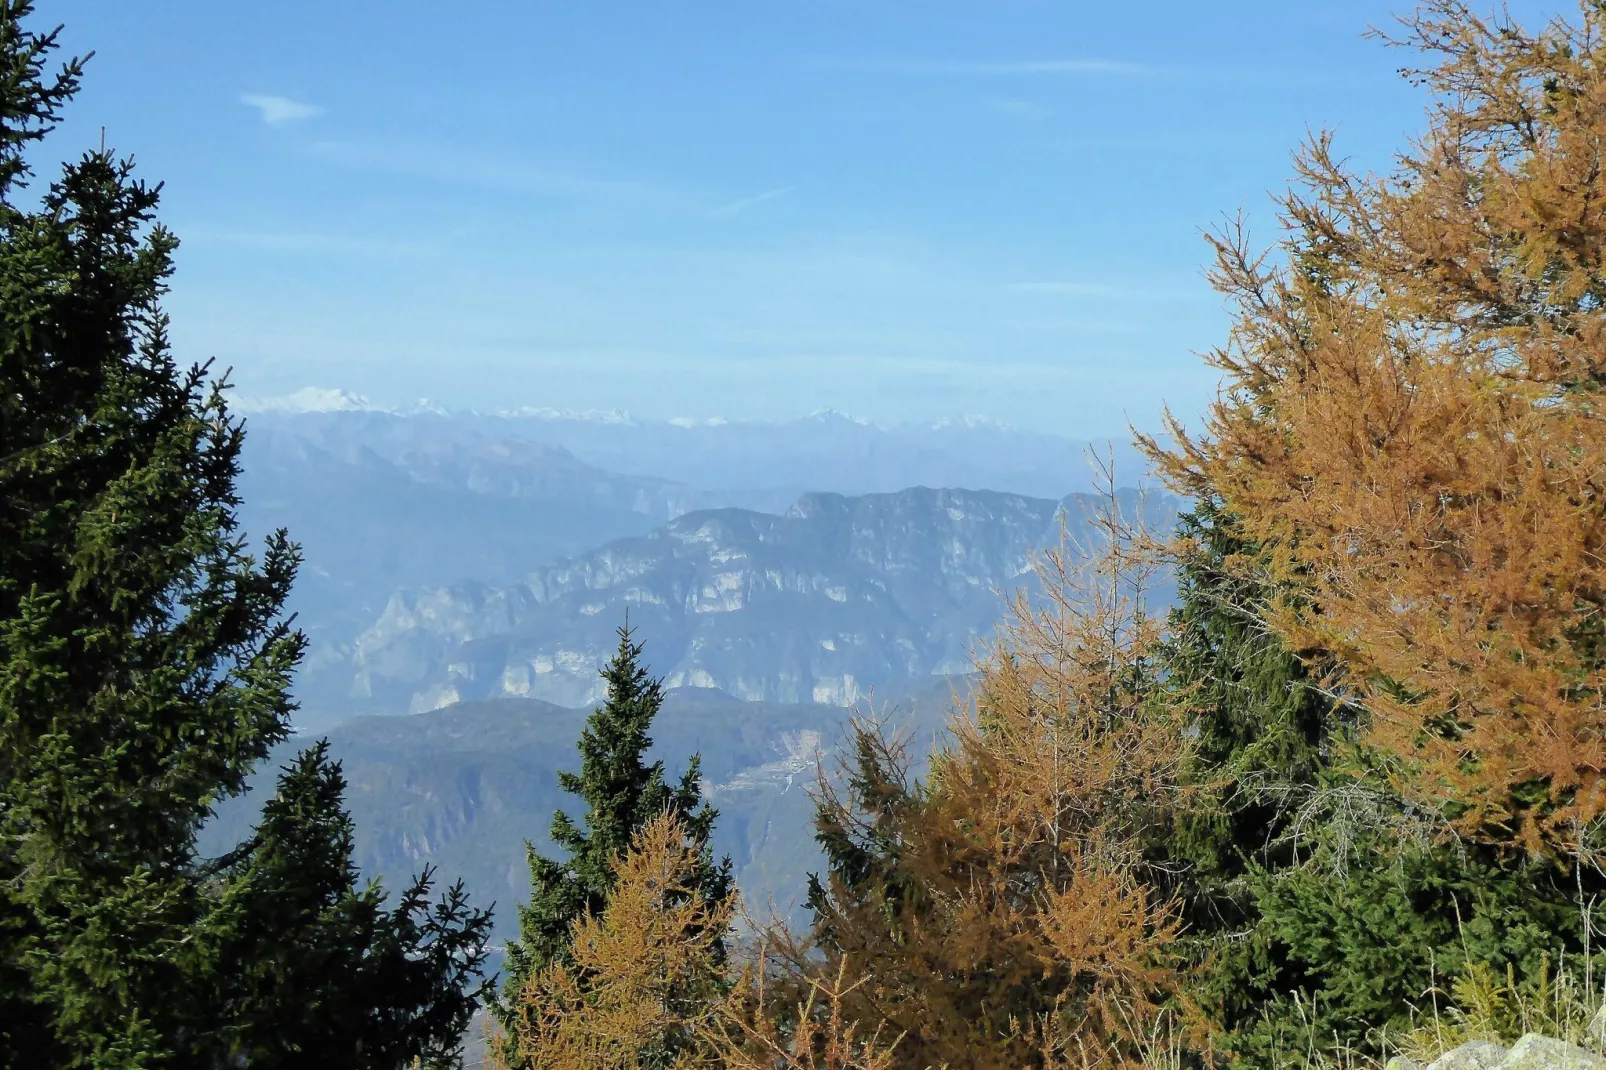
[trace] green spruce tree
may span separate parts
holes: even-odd
[[[1252,906],[1245,901],[1245,877],[1252,866],[1279,868],[1290,863],[1294,850],[1287,833],[1298,806],[1312,794],[1347,728],[1333,702],[1316,687],[1304,663],[1264,625],[1262,607],[1270,592],[1256,577],[1255,549],[1236,536],[1230,514],[1208,499],[1178,519],[1178,545],[1186,548],[1178,570],[1176,603],[1170,615],[1165,657],[1169,700],[1194,712],[1191,777],[1210,804],[1181,810],[1165,847],[1170,857],[1186,863],[1190,929],[1194,931],[1230,931],[1244,923]]]
[[[430,904],[431,873],[426,869],[387,910],[384,891],[375,883],[361,885],[352,858],[352,821],[341,805],[345,783],[338,763],[329,762],[326,741],[319,741],[285,769],[251,841],[211,867],[218,875],[216,905],[198,955],[211,982],[203,1001],[213,1018],[214,1048],[249,1066],[325,1066],[408,1067],[416,1056],[429,1066],[457,1066],[460,1040],[485,986],[479,977],[489,931],[489,915],[470,909],[460,883],[449,888],[440,902]]]
[[[619,629],[619,648],[600,674],[606,683],[606,699],[589,717],[579,742],[580,771],[559,773],[559,786],[585,803],[583,825],[561,810],[554,815],[549,838],[566,856],[560,860],[547,858],[527,844],[532,883],[531,902],[519,908],[519,938],[508,945],[500,1014],[506,1022],[527,977],[554,963],[569,963],[572,926],[586,913],[601,915],[614,885],[614,864],[627,851],[636,832],[665,811],[676,814],[700,858],[694,885],[708,904],[722,904],[733,891],[730,859],[715,862],[708,843],[718,812],[701,800],[700,756],[693,755],[678,785],[667,782],[663,761],[648,763],[649,729],[664,703],[662,685],[642,664],[643,647],[634,641],[628,623]],[[714,951],[723,956],[722,941]]]
[[[0,1065],[103,1068],[257,1066],[400,1067],[418,1056],[445,1065],[472,1010],[488,917],[466,907],[459,888],[432,909],[418,885],[387,910],[377,889],[357,890],[338,770],[317,747],[287,771],[255,837],[221,860],[196,857],[196,829],[289,731],[291,678],[306,644],[282,613],[300,556],[282,531],[253,558],[238,527],[236,485],[244,427],[226,409],[225,383],[174,362],[161,306],[177,242],[154,218],[159,191],[134,179],[132,163],[100,148],[67,165],[46,190],[31,188],[26,152],[50,131],[83,75],[80,60],[47,73],[57,34],[29,31],[29,0],[0,0]]]
[[[890,736],[880,723],[854,723],[851,732],[851,760],[845,763],[846,781],[839,795],[823,794],[815,800],[814,837],[827,864],[824,873],[809,873],[805,904],[812,915],[811,938],[830,954],[842,951],[839,929],[855,917],[877,916],[894,932],[899,932],[906,910],[919,905],[920,891],[916,878],[903,866],[905,827],[919,812],[922,788],[911,781],[903,737]]]

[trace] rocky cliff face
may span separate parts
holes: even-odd
[[[477,426],[458,429],[439,421],[358,412],[318,414],[292,418],[252,415],[244,457],[242,522],[254,537],[284,526],[303,547],[306,560],[290,600],[299,625],[312,637],[311,653],[296,682],[305,721],[329,723],[359,710],[349,696],[354,640],[378,618],[396,589],[422,589],[468,577],[492,584],[516,584],[528,568],[650,530],[688,511],[736,506],[780,512],[796,499],[796,491],[708,491],[648,477],[618,475],[587,465],[559,446],[493,436]]]
[[[1057,501],[995,492],[917,489],[858,497],[808,493],[782,516],[731,508],[686,514],[643,536],[622,539],[532,573],[521,584],[436,587],[394,594],[381,618],[355,642],[351,695],[362,706],[419,711],[485,698],[524,697],[580,707],[601,697],[597,671],[616,646],[614,631],[627,617],[647,644],[649,661],[670,687],[717,688],[748,701],[853,705],[874,689],[970,670],[977,643],[990,634],[1001,614],[1003,596],[1030,580],[1033,551],[1069,538],[1086,541],[1096,500],[1080,494]],[[1154,531],[1169,531],[1177,508],[1174,498],[1123,493],[1123,509],[1143,509]]]

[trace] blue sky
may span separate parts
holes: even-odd
[[[1393,72],[1407,57],[1360,36],[1404,6],[1370,0],[1154,0],[1146,5],[1034,0],[785,0],[559,3],[548,0],[284,0],[249,4],[196,0],[43,0],[40,16],[65,22],[67,47],[98,52],[67,126],[47,145],[61,159],[99,138],[136,156],[145,177],[166,181],[164,217],[183,241],[170,309],[179,355],[232,365],[241,393],[262,397],[310,386],[346,388],[397,405],[425,396],[452,407],[624,408],[645,416],[779,418],[828,407],[884,422],[969,413],[1077,436],[1153,426],[1163,400],[1185,415],[1201,408],[1214,382],[1194,354],[1221,340],[1227,319],[1203,280],[1203,229],[1242,206],[1264,239],[1273,237],[1268,193],[1285,185],[1290,149],[1310,127],[1336,126],[1341,148],[1363,166],[1381,168],[1420,124],[1423,99]],[[1521,15],[1560,11],[1559,2],[1512,4]]]

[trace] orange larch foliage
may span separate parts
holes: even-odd
[[[530,975],[519,997],[513,1029],[490,1038],[491,1065],[508,1066],[509,1057],[543,1070],[886,1070],[895,1041],[844,1017],[844,996],[855,988],[843,975],[809,982],[802,1005],[779,1010],[767,996],[764,960],[739,970],[726,966],[713,952],[718,938],[729,933],[738,904],[734,896],[712,905],[696,891],[700,860],[674,815],[665,814],[638,831],[627,854],[616,863],[617,884],[601,915],[584,915],[573,927],[573,961]]]
[[[516,1007],[517,1020],[509,1036],[496,1038],[492,1052],[511,1045],[528,1064],[548,1070],[634,1070],[640,1066],[687,1070],[724,1065],[702,1035],[723,1008],[725,975],[712,950],[717,938],[728,930],[734,903],[709,904],[694,890],[699,856],[672,815],[665,814],[639,831],[629,852],[616,864],[617,884],[601,916],[583,916],[574,926],[573,965],[555,964],[528,978]]]
[[[1271,551],[1276,579],[1301,593],[1273,609],[1270,623],[1296,647],[1333,654],[1344,672],[1329,683],[1366,711],[1371,741],[1398,757],[1400,787],[1455,820],[1463,834],[1565,854],[1579,852],[1604,803],[1601,776],[1606,753],[1606,644],[1606,239],[1606,4],[1585,0],[1576,23],[1555,22],[1531,34],[1506,20],[1484,21],[1458,0],[1429,0],[1393,43],[1422,50],[1428,63],[1407,73],[1434,93],[1428,128],[1387,178],[1355,175],[1336,158],[1330,136],[1316,136],[1295,160],[1300,183],[1283,201],[1282,260],[1254,252],[1239,226],[1217,236],[1215,282],[1237,311],[1230,342],[1209,356],[1226,381],[1198,439],[1173,422],[1174,452],[1150,446],[1179,490],[1215,493]]]
[[[1113,511],[1090,564],[1079,553],[1053,552],[1041,564],[1043,599],[1021,598],[985,664],[974,705],[955,716],[952,741],[935,755],[927,782],[890,804],[894,858],[878,887],[852,889],[834,879],[823,930],[829,933],[828,966],[865,979],[845,997],[856,1018],[881,1022],[904,1036],[895,1053],[899,1067],[1043,1068],[1136,1065],[1166,996],[1176,988],[1165,950],[1178,929],[1172,904],[1145,876],[1140,842],[1177,798],[1177,774],[1186,743],[1179,717],[1152,700],[1152,660],[1160,630],[1144,605],[1156,560],[1153,546]],[[880,754],[890,784],[901,777],[895,746],[861,738],[861,753]],[[827,789],[825,820],[854,823],[853,802]]]

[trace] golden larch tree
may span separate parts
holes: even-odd
[[[1338,159],[1330,135],[1315,136],[1295,159],[1299,182],[1281,203],[1285,237],[1273,253],[1256,252],[1239,225],[1217,235],[1214,281],[1236,310],[1229,342],[1209,355],[1225,382],[1197,438],[1173,421],[1174,450],[1148,444],[1180,491],[1217,495],[1270,554],[1272,581],[1295,595],[1272,605],[1269,622],[1295,649],[1324,651],[1340,669],[1327,682],[1339,699],[1363,709],[1368,741],[1393,764],[1398,787],[1453,821],[1464,835],[1570,856],[1583,849],[1603,806],[1601,775],[1606,747],[1606,321],[1606,5],[1586,0],[1575,23],[1557,21],[1531,33],[1505,19],[1486,21],[1457,0],[1428,0],[1392,42],[1428,57],[1408,74],[1433,94],[1427,129],[1386,177],[1357,175]]]
[[[801,989],[801,997],[795,1004],[777,1003],[772,995],[768,951],[762,947],[757,957],[742,973],[725,1005],[704,1029],[704,1035],[723,1061],[724,1070],[896,1070],[894,1051],[901,1037],[888,1037],[885,1022],[863,1022],[849,1018],[847,1002],[868,979],[850,980],[845,963],[839,963],[836,975],[782,976],[784,990],[791,992]]]
[[[1136,1065],[1176,981],[1165,952],[1177,929],[1173,905],[1145,872],[1141,845],[1177,798],[1177,773],[1187,742],[1175,711],[1151,700],[1158,624],[1145,605],[1156,565],[1155,547],[1119,511],[1112,493],[1099,547],[1056,550],[1041,560],[1039,595],[1022,594],[984,663],[975,699],[954,716],[951,741],[938,750],[924,785],[910,785],[898,747],[867,725],[859,726],[857,788],[844,794],[825,781],[820,823],[827,838],[853,828],[881,859],[873,876],[854,878],[840,865],[815,899],[827,973],[844,969],[863,980],[844,996],[853,1017],[882,1024],[903,1038],[894,1053],[897,1067],[1043,1068]]]

